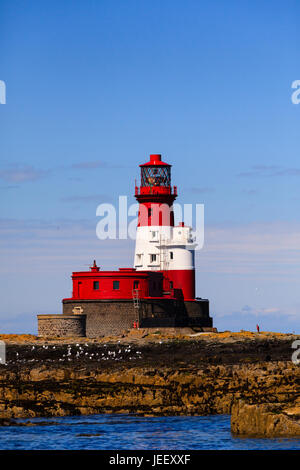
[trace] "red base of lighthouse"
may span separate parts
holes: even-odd
[[[212,328],[212,320],[209,314],[209,303],[207,299],[193,299],[194,271],[174,271],[170,272],[152,271],[137,271],[131,268],[122,268],[117,271],[101,271],[95,263],[88,272],[74,272],[72,276],[73,284],[73,296],[63,300],[63,314],[67,316],[71,314],[78,314],[85,319],[85,329],[87,337],[95,337],[104,335],[119,334],[126,329],[132,328],[137,322],[141,328],[162,327],[191,327],[201,329]],[[183,288],[169,288],[172,283]],[[190,300],[187,295],[191,296]]]

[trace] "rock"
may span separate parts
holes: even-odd
[[[300,410],[299,406],[291,408],[285,408],[281,403],[255,404],[247,404],[242,399],[232,406],[231,421],[231,430],[233,434],[248,437],[262,437],[266,438],[285,437],[300,437]]]

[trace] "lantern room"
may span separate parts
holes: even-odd
[[[144,195],[170,195],[174,196],[173,201],[177,195],[177,187],[171,188],[171,165],[162,161],[160,154],[151,154],[150,157],[150,161],[140,165],[141,170],[141,174],[140,187],[136,186],[135,191],[135,196]]]
[[[150,155],[150,161],[144,164],[140,165],[141,169],[141,187],[155,187],[159,186],[166,187],[170,187],[171,183],[171,165],[168,164],[161,161],[161,155],[157,154],[153,155]]]

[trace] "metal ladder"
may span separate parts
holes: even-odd
[[[135,309],[139,309],[140,307],[140,302],[138,289],[133,289],[132,292],[133,304]]]
[[[167,245],[167,239],[161,237],[160,240],[160,269],[164,271],[164,280],[169,281],[168,271],[169,267],[169,263]],[[163,294],[168,294],[171,292],[167,291],[163,291]]]
[[[160,237],[160,266],[161,270],[168,270],[169,264],[168,256],[168,252],[166,248],[167,242],[168,241],[164,238]]]
[[[132,292],[133,303],[135,314],[135,319],[134,323],[136,324],[137,328],[139,328],[139,324],[140,318],[139,320],[140,315],[139,314],[140,304],[139,293],[138,289],[133,289]]]

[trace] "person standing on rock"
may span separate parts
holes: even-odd
[[[260,332],[259,325],[257,323],[256,327],[258,334]]]

